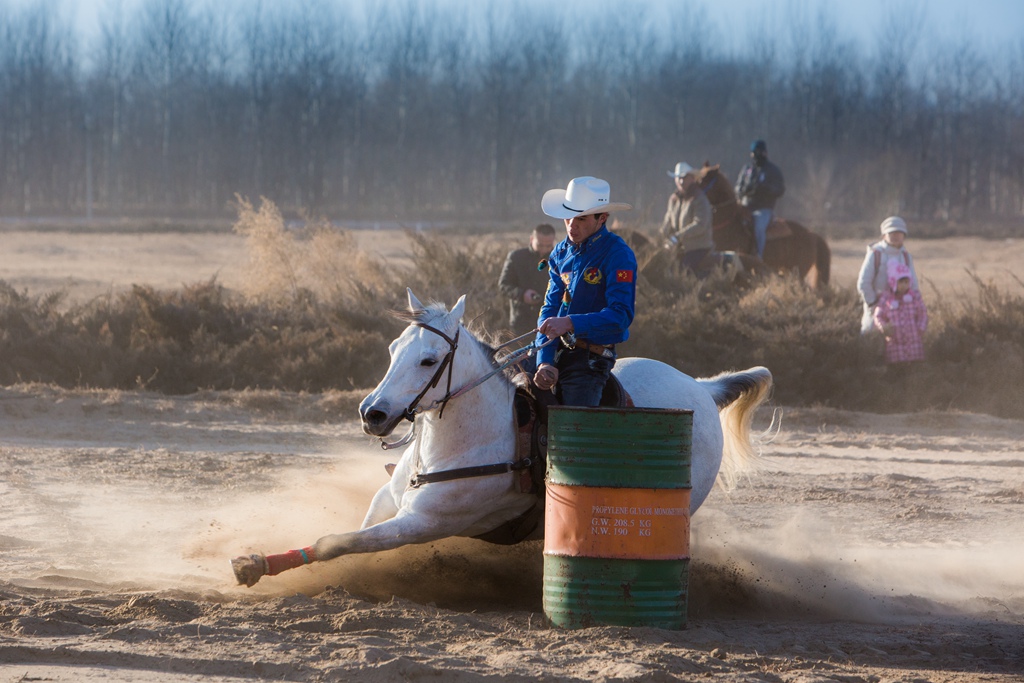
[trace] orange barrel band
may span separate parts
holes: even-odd
[[[571,486],[548,483],[546,497],[544,554],[553,555],[623,559],[672,560],[689,558],[689,521],[690,489],[650,489]]]

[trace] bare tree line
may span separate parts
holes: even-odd
[[[638,220],[657,221],[671,187],[664,174],[678,160],[719,162],[735,178],[753,138],[767,138],[771,157],[785,170],[789,189],[781,212],[818,226],[874,218],[896,211],[921,219],[969,224],[1024,214],[1024,42],[990,55],[968,40],[925,45],[920,14],[895,10],[884,20],[869,51],[843,35],[829,14],[799,15],[749,33],[743,50],[730,52],[716,44],[716,29],[701,11],[657,18],[628,2],[611,3],[582,27],[535,4],[428,5],[407,0],[367,4],[365,13],[325,0],[306,2],[284,11],[259,2],[201,7],[185,0],[151,0],[130,11],[111,0],[105,7],[99,36],[83,48],[69,24],[42,2],[7,8],[0,0],[0,213],[7,215],[223,215],[236,194],[268,197],[284,209],[338,218],[398,220],[514,220],[536,217],[539,194],[580,174],[609,178],[618,199],[634,203]]]

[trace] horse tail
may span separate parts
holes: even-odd
[[[819,235],[815,234],[816,242],[816,253],[815,268],[817,272],[816,283],[817,287],[823,287],[828,285],[830,278],[831,256],[831,251],[826,240]]]
[[[697,379],[709,392],[718,407],[724,440],[723,456],[718,481],[727,490],[732,488],[740,472],[750,469],[759,462],[761,437],[753,437],[757,444],[752,444],[751,423],[757,408],[769,398],[773,385],[773,377],[767,368],[759,366],[740,372],[725,372],[710,378]]]

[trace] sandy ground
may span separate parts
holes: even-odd
[[[956,412],[882,416],[825,409],[783,409],[782,428],[764,447],[765,465],[730,494],[716,490],[694,518],[688,628],[682,631],[604,626],[568,632],[548,625],[541,607],[542,548],[537,541],[506,549],[461,539],[314,565],[263,580],[251,590],[235,586],[227,561],[241,552],[278,552],[309,544],[323,534],[357,527],[374,490],[384,482],[386,456],[359,433],[350,399],[269,392],[205,393],[187,397],[18,386],[0,388],[0,681],[230,681],[243,679],[313,681],[733,681],[1024,681],[1024,423]],[[142,282],[172,287],[216,274],[230,286],[242,244],[231,235],[47,236],[7,233],[0,275],[19,288],[67,286],[74,297]],[[1020,264],[1024,246],[1018,241],[1002,245],[921,243],[954,262],[968,248],[993,250],[977,262],[994,268],[1014,249]],[[836,281],[855,275],[864,246],[837,244]],[[764,409],[754,426],[765,429],[772,415]]]

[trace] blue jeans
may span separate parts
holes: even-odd
[[[555,366],[559,369],[558,392],[562,405],[586,407],[595,407],[599,405],[603,390],[616,360],[602,357],[584,349],[578,348],[573,350],[561,349]]]
[[[763,258],[763,255],[766,243],[766,234],[773,215],[773,209],[760,209],[752,211],[757,252],[758,258]]]

